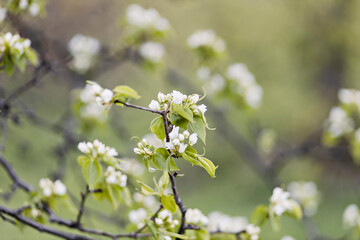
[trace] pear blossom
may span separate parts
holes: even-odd
[[[102,88],[100,85],[94,82],[88,81],[88,83],[85,87],[85,88],[80,95],[80,99],[84,102],[87,103],[92,102],[94,98],[96,100],[95,101],[98,105],[104,109],[112,107],[114,94],[111,90]]]
[[[280,239],[282,240],[296,240],[296,239],[290,236],[285,236]]]
[[[139,163],[136,159],[124,159],[124,161],[120,162],[119,167],[121,170],[128,174],[135,176],[141,176],[144,172],[145,169],[144,169],[143,165]]]
[[[161,17],[157,10],[153,9],[154,8],[145,9],[139,5],[137,4],[132,4],[127,7],[126,12],[126,20],[129,25],[139,28],[144,29],[154,29],[158,31],[162,32],[166,31],[170,29],[170,25],[167,19]]]
[[[27,0],[20,0],[19,5],[20,8],[22,9],[26,9],[28,7],[29,1]]]
[[[7,9],[5,8],[0,8],[0,23],[4,21],[7,15]]]
[[[172,99],[174,104],[182,104],[182,102],[186,100],[187,96],[178,91],[174,90],[171,95],[172,95]]]
[[[106,183],[113,185],[119,186],[121,187],[125,187],[127,183],[127,175],[123,174],[122,172],[117,170],[114,167],[110,166],[109,165],[105,173],[104,174]]]
[[[325,125],[326,123],[327,131],[335,138],[340,137],[354,130],[354,121],[350,118],[347,115],[346,111],[340,107],[333,107],[330,111],[330,113],[328,119],[327,118]]]
[[[108,146],[106,146],[97,139],[96,139],[92,142],[81,142],[78,144],[78,148],[81,152],[94,158],[96,158],[111,157],[109,158],[115,157],[119,154],[117,152],[115,149]]]
[[[318,207],[318,203],[319,195],[316,185],[312,182],[292,182],[288,185],[287,189],[290,194],[291,194],[292,198],[298,202],[303,208],[304,210],[304,214],[307,216],[313,216],[316,212]]]
[[[169,134],[170,141],[168,142],[167,143],[165,138],[164,142],[165,140],[165,147],[169,149],[175,153],[183,153],[186,149],[188,145],[191,146],[197,143],[197,134],[195,133],[191,135],[190,135],[188,131],[184,131],[181,135],[181,133],[179,133],[179,126],[174,126],[172,130]],[[185,139],[186,139],[189,138],[188,144],[185,144]]]
[[[145,196],[137,192],[135,194],[134,192],[133,198],[135,202],[142,205],[147,209],[151,211],[155,211],[158,206],[158,202],[155,198],[154,196],[148,195],[150,196]]]
[[[355,136],[355,140],[359,143],[360,143],[360,128],[359,128],[355,131],[355,135],[353,136]]]
[[[214,31],[210,29],[206,29],[208,30],[199,30],[194,33],[187,38],[187,43],[190,48],[195,49],[202,47],[206,47],[211,48],[216,52],[220,53],[226,50],[226,45],[224,41],[217,36],[216,35]]]
[[[68,48],[74,59],[73,60],[71,64],[74,70],[82,74],[87,72],[94,64],[95,57],[97,56],[100,51],[101,46],[98,40],[94,38],[86,36],[80,34],[76,34],[78,35],[73,36],[68,45]]]
[[[138,208],[140,209],[132,210],[130,211],[128,215],[130,222],[137,225],[138,228],[140,228],[144,226],[145,224],[145,220],[147,219],[148,215],[147,211],[143,208]]]
[[[338,93],[338,97],[341,103],[349,105],[352,104],[357,105],[360,109],[360,91],[353,89],[347,89],[341,88]]]
[[[214,232],[219,231],[227,233],[234,233],[239,232],[245,230],[246,226],[248,225],[248,221],[247,218],[243,217],[232,217],[228,215],[224,214],[220,212],[211,212],[208,217],[209,221],[208,223],[207,230],[210,232]]]
[[[358,206],[354,204],[349,204],[351,205],[347,206],[343,214],[343,224],[345,228],[349,228],[357,226],[360,226],[360,214]]]
[[[20,56],[24,55],[25,49],[30,48],[31,44],[31,41],[28,39],[21,38],[19,34],[14,34],[14,36],[11,32],[7,32],[6,34],[1,36],[0,39],[0,51],[5,51],[7,47],[8,48],[12,48],[17,49],[20,55]]]
[[[139,49],[139,54],[145,59],[151,62],[156,63],[160,63],[163,58],[165,54],[165,50],[162,44],[154,42],[146,42],[141,45]]]
[[[289,210],[292,210],[293,206],[290,200],[290,193],[285,191],[282,189],[278,187],[276,187],[273,191],[273,193],[270,199],[271,207],[271,211],[272,211],[276,214],[274,215],[280,216],[285,212]]]
[[[39,183],[40,189],[41,187],[42,192],[45,197],[50,197],[54,195],[57,196],[63,196],[66,194],[67,190],[65,185],[59,180],[57,180],[54,182],[47,178],[42,178]]]
[[[157,226],[157,227],[162,228],[172,228],[176,227],[179,223],[179,221],[175,219],[174,220],[172,214],[169,210],[165,209],[161,211],[160,211],[155,218],[154,221]]]
[[[190,135],[189,140],[189,145],[192,146],[197,143],[198,138],[196,133],[194,133]]]
[[[260,227],[254,225],[254,224],[250,224],[246,226],[245,230],[248,235],[249,233],[250,239],[251,240],[257,240],[259,239],[259,235],[261,230]]]
[[[209,68],[205,66],[203,66],[199,68],[198,69],[196,74],[199,79],[203,81],[205,81],[209,79],[211,75],[211,72]]]
[[[138,144],[136,148],[134,148],[134,152],[139,155],[151,156],[153,155],[153,151],[151,150],[151,146],[150,146],[148,141],[147,141],[144,137]]]
[[[153,110],[159,111],[161,110],[161,106],[159,102],[155,100],[152,100],[150,104],[149,103],[149,108]]]
[[[29,6],[29,13],[34,17],[39,15],[40,11],[40,7],[38,3],[35,2],[33,3]]]
[[[207,225],[209,221],[207,217],[198,209],[194,208],[196,209],[187,209],[186,213],[185,218],[186,223],[191,224],[197,225],[201,225],[205,226]]]

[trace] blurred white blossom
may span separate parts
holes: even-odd
[[[127,175],[123,174],[121,171],[117,170],[113,167],[112,166],[108,166],[108,167],[104,174],[105,179],[106,183],[113,185],[119,186],[121,187],[125,187],[127,183]]]
[[[296,239],[290,236],[285,236],[280,239],[282,240],[296,240]]]
[[[157,63],[158,63],[162,61],[165,54],[165,49],[163,45],[159,43],[155,42],[146,42],[141,45],[139,49],[139,54],[144,58],[150,62]]]
[[[255,224],[250,224],[248,225],[247,225],[245,229],[246,233],[250,236],[250,240],[257,240],[259,239],[259,235],[261,230],[260,227],[253,225]]]
[[[130,222],[134,224],[139,228],[143,227],[145,225],[145,221],[148,217],[147,211],[143,208],[138,208],[140,209],[132,210],[130,211],[128,215]]]
[[[245,230],[246,226],[248,225],[248,221],[247,218],[243,217],[232,217],[228,215],[224,214],[220,212],[213,212],[208,215],[209,223],[208,221],[208,226],[207,228],[209,232],[214,232],[219,231],[223,232],[232,233],[239,232]]]
[[[94,158],[102,157],[114,157],[118,155],[117,151],[115,149],[108,146],[106,146],[97,139],[96,139],[92,142],[81,142],[78,144],[78,148],[81,152]]]
[[[307,216],[313,216],[316,212],[318,207],[319,195],[317,188],[315,183],[311,182],[292,182],[288,185],[287,189],[290,194],[291,194],[292,198],[298,202],[303,208],[304,210],[304,214]]]
[[[212,48],[215,52],[221,53],[225,51],[226,47],[226,45],[224,41],[216,35],[214,31],[210,29],[206,29],[208,30],[198,30],[187,38],[187,43],[190,48],[195,49],[202,47]]]
[[[331,136],[335,138],[340,137],[354,130],[354,121],[350,118],[347,115],[346,111],[340,107],[332,107],[328,119],[327,118],[325,125],[326,123],[327,130]]]
[[[360,228],[360,214],[357,205],[353,204],[347,206],[343,214],[343,224],[345,228],[351,228],[357,226],[359,226]]]
[[[195,208],[196,209],[187,209],[185,217],[185,220],[187,224],[190,224],[206,226],[208,224],[209,220],[200,210]]]
[[[154,220],[155,224],[160,228],[172,228],[176,227],[179,223],[179,221],[175,219],[173,219],[173,215],[172,214],[169,210],[165,209],[161,211],[157,214],[157,216]]]
[[[148,195],[150,196],[145,196],[137,192],[135,192],[133,196],[134,201],[137,203],[142,205],[146,208],[151,211],[155,211],[158,206],[158,202],[155,198],[154,196]]]
[[[0,8],[0,23],[4,21],[7,15],[7,9],[5,8]]]
[[[292,210],[293,206],[291,203],[290,198],[290,193],[285,191],[282,189],[278,187],[276,187],[273,191],[273,193],[270,199],[271,207],[271,211],[272,211],[276,214],[274,215],[280,216],[285,212],[289,210]]]
[[[39,183],[40,189],[41,187],[42,192],[45,197],[50,197],[54,195],[59,196],[63,196],[65,195],[67,190],[65,185],[59,180],[57,180],[54,182],[53,182],[48,178],[42,178]]]
[[[145,171],[144,166],[135,159],[123,159],[125,160],[121,162],[119,166],[121,170],[128,174],[135,176],[141,176],[144,172]]]

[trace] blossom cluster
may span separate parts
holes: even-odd
[[[0,37],[0,51],[3,52],[8,51],[12,51],[9,49],[16,49],[18,52],[20,56],[24,55],[26,49],[30,48],[31,44],[31,42],[29,39],[25,39],[20,37],[19,34],[14,34],[14,36],[11,32],[7,32],[6,34]]]
[[[143,208],[139,208],[135,210],[131,210],[128,215],[129,219],[131,223],[136,225],[139,228],[143,227],[145,225],[145,221],[148,217],[148,215],[147,211]]]
[[[149,196],[145,196],[137,192],[136,191],[133,195],[133,198],[134,202],[138,204],[151,211],[155,211],[157,207],[157,203],[158,203],[154,196],[150,195]]]
[[[273,193],[270,199],[271,208],[270,211],[272,211],[276,216],[280,216],[287,211],[291,211],[293,208],[293,206],[290,198],[291,194],[290,193],[285,191],[281,188],[278,187],[273,190]]]
[[[161,62],[163,59],[165,54],[165,50],[164,46],[160,43],[156,42],[145,42],[140,46],[139,51],[140,56],[144,58],[144,59],[148,61],[156,64]]]
[[[81,142],[78,144],[78,148],[81,152],[94,158],[114,157],[118,155],[117,151],[115,149],[108,146],[106,146],[97,139],[92,142]]]
[[[145,138],[140,141],[139,142],[137,146],[137,148],[134,148],[134,152],[139,155],[144,155],[150,157],[153,155],[153,150],[152,152],[151,147],[148,142]]]
[[[42,192],[45,197],[50,197],[54,195],[59,196],[63,196],[65,195],[67,190],[65,185],[59,180],[57,180],[54,182],[47,178],[42,178],[39,183],[40,189],[41,187]]]
[[[210,50],[215,53],[221,53],[225,51],[226,47],[226,45],[224,41],[216,35],[214,31],[210,29],[205,29],[207,30],[198,30],[191,35],[187,38],[187,43],[190,48],[197,50],[203,50],[205,51]]]
[[[332,137],[337,138],[345,135],[346,134],[351,133],[354,129],[354,121],[348,115],[348,114],[343,108],[339,107],[333,107],[330,111],[329,116],[326,122],[326,129],[327,131]]]
[[[125,187],[127,183],[127,175],[123,174],[121,171],[117,170],[113,167],[112,166],[108,166],[108,167],[104,174],[105,180],[107,184],[123,187]]]
[[[71,67],[76,71],[79,73],[83,74],[87,72],[94,65],[96,56],[98,55],[101,47],[99,42],[97,39],[79,34],[74,35],[70,41],[69,40],[68,48],[73,57],[73,61],[71,63]]]
[[[359,227],[360,229],[360,214],[358,206],[354,204],[351,204],[345,208],[343,215],[343,223],[344,227],[348,228]]]
[[[35,17],[39,15],[41,11],[44,6],[45,2],[44,0],[10,0],[8,4],[10,10],[17,12],[18,11],[27,11],[29,12],[31,16]]]
[[[209,222],[208,216],[207,218],[200,210],[195,208],[196,209],[187,209],[185,217],[185,220],[187,224],[191,224],[199,226],[206,226]]]
[[[105,121],[105,108],[101,105],[96,102],[97,94],[94,90],[98,90],[98,87],[93,87],[96,85],[92,84],[86,84],[86,86],[82,89],[80,93],[79,98],[81,102],[81,106],[79,110],[80,116],[85,119],[96,119],[96,120],[101,122]]]
[[[176,227],[179,223],[179,221],[175,219],[174,220],[172,214],[169,210],[165,209],[159,212],[154,220],[154,221],[158,228],[164,228],[168,229],[169,228],[171,229]]]
[[[124,159],[124,161],[120,162],[119,167],[121,170],[128,174],[139,177],[140,176],[144,173],[145,170],[143,165],[139,163],[140,162],[135,159]]]
[[[288,184],[287,189],[289,193],[290,193],[292,198],[300,204],[304,210],[304,214],[309,217],[314,215],[316,213],[318,206],[319,197],[319,193],[315,184],[316,183],[310,182],[292,182]]]
[[[202,104],[198,106],[196,105],[199,100],[200,100],[200,96],[197,94],[193,94],[188,96],[178,91],[174,90],[173,89],[173,93],[165,94],[161,92],[158,93],[158,101],[154,100],[150,101],[149,108],[153,110],[162,111],[166,110],[173,104],[183,105],[184,104],[189,106],[189,107],[195,115],[204,116],[204,115],[207,110],[207,109],[206,105]]]
[[[262,102],[263,90],[261,86],[256,82],[254,75],[250,72],[245,64],[241,63],[236,63],[229,66],[227,70],[227,77],[236,83],[236,87],[234,89],[242,96],[244,100],[247,105],[253,108],[259,108]]]
[[[174,153],[183,153],[186,149],[188,146],[192,146],[197,143],[198,138],[196,133],[191,134],[186,130],[181,133],[179,131],[180,128],[178,126],[174,126],[172,130],[169,134],[170,141],[168,142],[167,143],[165,138],[165,144],[166,148],[171,150]],[[187,144],[184,143],[187,138],[188,140]]]
[[[221,74],[217,73],[212,73],[209,67],[205,66],[202,66],[198,68],[197,72],[197,76],[204,84],[204,86],[208,94],[211,95],[215,94],[224,90],[226,86],[226,81],[224,77]]]
[[[6,19],[7,13],[7,9],[5,8],[0,8],[0,23],[1,23]]]
[[[220,212],[213,212],[208,215],[209,222],[208,220],[208,225],[207,230],[210,232],[214,232],[218,231],[232,233],[239,232],[245,230],[246,226],[248,225],[248,221],[246,217],[233,217]]]

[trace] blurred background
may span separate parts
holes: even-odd
[[[340,238],[347,233],[342,226],[342,212],[349,203],[359,203],[360,191],[359,184],[360,168],[353,163],[346,144],[338,148],[324,147],[321,143],[323,125],[331,107],[337,104],[337,93],[340,88],[360,88],[360,40],[360,1],[318,0],[155,0],[147,1],[49,0],[46,6],[46,15],[40,19],[25,15],[13,17],[11,21],[2,23],[1,32],[13,31],[32,40],[32,46],[48,60],[63,59],[68,56],[67,43],[77,33],[96,38],[102,43],[104,54],[113,54],[123,47],[123,23],[126,7],[135,2],[146,8],[153,7],[170,22],[172,29],[164,44],[166,51],[165,66],[155,71],[149,71],[132,59],[99,58],[94,70],[83,74],[65,71],[61,66],[48,74],[31,89],[15,101],[13,121],[9,121],[8,137],[4,154],[26,181],[37,186],[40,178],[47,176],[60,176],[76,199],[85,185],[76,159],[78,155],[77,142],[97,138],[106,144],[116,148],[122,157],[136,158],[133,149],[136,143],[130,140],[132,136],[142,137],[150,132],[149,123],[154,118],[152,114],[131,109],[114,107],[108,114],[107,124],[88,124],[84,127],[73,112],[74,89],[85,87],[85,80],[93,80],[108,88],[118,85],[129,85],[138,91],[142,98],[132,102],[146,107],[159,91],[166,93],[175,89],[187,94],[202,93],[202,83],[196,77],[197,61],[186,45],[186,38],[198,29],[213,29],[227,44],[227,53],[222,56],[220,69],[234,62],[241,62],[246,64],[264,90],[262,107],[250,113],[239,108],[236,104],[225,99],[207,97],[204,103],[208,106],[207,118],[211,127],[218,128],[207,133],[206,156],[219,166],[215,178],[211,179],[204,170],[179,161],[180,171],[186,175],[178,179],[177,183],[182,199],[187,207],[200,209],[205,213],[220,211],[230,215],[250,217],[257,204],[267,204],[273,188],[294,181],[312,181],[316,183],[321,196],[319,208],[310,227],[289,218],[283,218],[281,230],[274,233],[268,223],[262,230],[262,239],[279,239],[286,234],[298,239],[308,239],[308,233],[317,231],[330,239]],[[20,232],[14,227],[4,222],[0,222],[1,239],[56,239],[27,228]],[[33,70],[29,67],[27,74],[16,73],[12,78],[0,74],[0,95],[4,97],[29,79]],[[277,134],[277,143],[270,153],[263,153],[257,147],[259,133],[266,128],[272,128]],[[116,215],[108,202],[99,203],[92,199],[88,203],[93,209]],[[103,220],[90,220],[87,225],[114,231],[120,228]],[[0,189],[7,190],[10,182],[5,172],[0,169]],[[8,206],[19,206],[27,197],[18,191]],[[147,173],[143,178],[151,183],[152,175]],[[124,209],[120,208],[118,213],[124,215]],[[70,211],[64,216],[72,216]]]

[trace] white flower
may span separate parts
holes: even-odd
[[[205,85],[206,88],[210,95],[218,91],[220,91],[224,89],[226,83],[225,82],[224,77],[219,74],[215,74],[210,77],[208,82]]]
[[[157,111],[161,110],[161,107],[159,102],[158,101],[152,100],[150,104],[149,103],[149,108],[153,110],[157,110]]]
[[[261,86],[257,84],[253,84],[255,85],[252,85],[248,88],[245,91],[245,95],[244,97],[247,104],[253,108],[259,108],[262,102],[263,90]]]
[[[188,98],[188,102],[191,104],[195,104],[199,101],[199,97],[200,98],[198,94],[193,94],[192,96],[191,94]]]
[[[133,197],[134,201],[141,204],[149,210],[154,211],[155,211],[158,206],[158,202],[155,197],[150,195],[151,196],[145,196],[137,192],[133,194]]]
[[[255,82],[255,78],[253,74],[249,72],[249,71],[246,65],[242,63],[236,63],[231,65],[230,65],[227,70],[227,75],[229,78],[234,80],[238,82],[241,88],[246,88],[254,84]]]
[[[78,145],[78,149],[82,152],[86,154],[90,153],[90,148],[89,150],[88,146],[86,142],[80,142]]]
[[[173,228],[180,223],[178,222],[180,221],[172,219],[172,213],[166,209],[165,209],[161,211],[160,211],[157,216],[154,220],[156,225],[160,228],[169,227],[169,228]]]
[[[121,171],[117,171],[114,167],[109,166],[104,174],[105,178],[105,181],[109,184],[113,185],[117,185],[121,187],[125,187],[127,183],[127,177],[126,175],[121,173]]]
[[[108,89],[104,89],[102,93],[100,95],[101,99],[102,97],[103,102],[107,104],[108,103],[112,100],[113,96],[114,95],[112,91]]]
[[[7,9],[5,8],[0,8],[0,23],[4,21],[7,15]]]
[[[186,213],[185,218],[186,223],[190,224],[199,225],[207,225],[209,221],[207,217],[198,209],[187,209]]]
[[[186,144],[181,143],[179,147],[179,148],[178,152],[181,153],[185,152],[186,149],[188,145]]]
[[[189,145],[192,146],[197,143],[198,138],[196,133],[194,133],[190,135],[189,140]]]
[[[341,136],[352,131],[354,128],[354,122],[352,119],[348,117],[346,111],[339,107],[333,107],[330,111],[329,117],[326,123],[327,123],[327,129],[330,134],[334,137],[336,138]]]
[[[208,217],[209,220],[207,230],[211,232],[218,231],[220,231],[228,233],[233,233],[243,231],[248,224],[248,220],[244,217],[232,217],[222,213],[218,212],[212,212]]]
[[[260,227],[256,226],[252,224],[250,224],[246,226],[245,230],[250,236],[250,240],[257,240],[259,239],[260,229],[261,231]]]
[[[304,211],[305,215],[309,216],[313,216],[316,212],[317,211],[319,194],[316,187],[315,183],[311,182],[292,182],[288,185],[287,189],[290,194],[291,194],[292,198],[298,202],[304,209]]]
[[[180,130],[179,126],[174,126],[172,130],[169,134],[170,139],[177,139],[179,135],[179,128]]]
[[[143,208],[138,208],[140,209],[130,211],[128,216],[131,223],[136,224],[138,228],[143,227],[145,223],[145,219],[146,220],[148,215],[145,209]]]
[[[290,201],[289,202],[290,194],[290,193],[285,191],[282,189],[278,187],[276,187],[273,191],[273,193],[270,199],[271,205],[271,210],[278,216],[280,216],[285,212],[289,210],[292,210],[293,207]]]
[[[225,47],[225,42],[217,37],[214,31],[210,29],[206,29],[208,30],[199,30],[194,33],[188,37],[187,42],[189,47],[194,49],[205,46],[205,47],[209,47],[213,48],[216,52],[222,52],[225,50],[226,46]]]
[[[160,103],[163,103],[167,101],[168,100],[166,95],[161,92],[159,92],[158,95],[158,99]]]
[[[153,9],[154,8],[146,9],[142,8],[140,5],[136,4],[132,4],[127,7],[126,12],[126,19],[129,24],[137,27],[146,29],[153,28],[159,31],[163,32],[169,29],[170,25],[166,18],[161,17],[157,10]]]
[[[66,194],[66,187],[60,180],[56,180],[54,184],[50,179],[46,178],[44,178],[40,180],[39,185],[42,190],[44,196],[46,197],[50,197],[53,195],[62,196]]]
[[[355,139],[359,144],[360,142],[360,128],[358,128],[355,132]]]
[[[153,154],[153,153],[150,148],[151,148],[151,147],[146,139],[142,139],[138,144],[137,146],[139,147],[135,148],[134,147],[134,151],[136,154],[148,156],[152,156]]]
[[[171,93],[173,100],[173,102],[176,104],[182,104],[183,101],[186,100],[187,96],[178,91],[174,90],[173,89],[172,95]]]
[[[204,116],[204,115],[207,110],[207,106],[203,104],[202,103],[199,107],[198,105],[198,110],[200,111],[203,116]]]
[[[343,221],[344,227],[349,228],[359,225],[360,227],[360,215],[358,207],[354,204],[350,204],[352,205],[347,206],[343,214]]]
[[[65,185],[59,180],[56,180],[54,183],[54,190],[53,188],[54,194],[61,196],[65,195],[67,190]]]
[[[165,50],[162,44],[154,42],[148,42],[144,43],[140,46],[139,53],[142,57],[151,62],[158,63],[162,60],[165,54]]]
[[[28,0],[20,0],[19,5],[20,8],[22,9],[26,9],[29,3]]]
[[[121,170],[128,174],[130,174],[134,176],[140,176],[144,173],[144,169],[143,165],[139,163],[136,159],[124,159],[124,161],[120,163],[120,165],[119,166]]]
[[[88,142],[80,142],[78,145],[78,149],[85,154],[90,155],[95,158],[98,157],[114,157],[118,155],[117,151],[113,148],[111,148],[102,143],[97,139],[96,139],[92,142],[94,143]]]
[[[40,9],[39,4],[35,3],[32,3],[29,8],[29,11],[32,16],[38,16],[40,12]]]
[[[359,108],[360,106],[360,91],[358,91],[354,89],[340,89],[338,93],[338,97],[341,103],[346,104],[354,104],[358,105]]]

